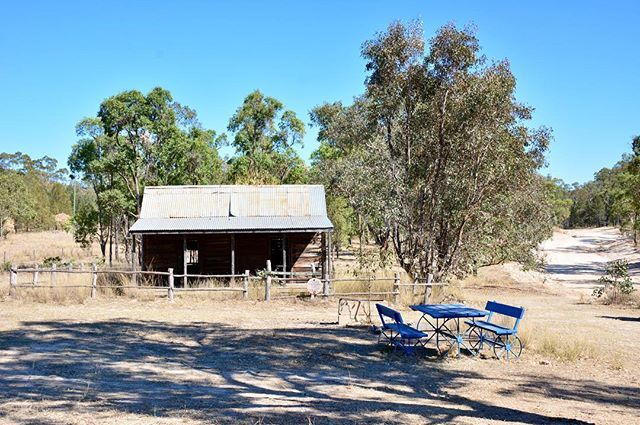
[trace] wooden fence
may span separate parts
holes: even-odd
[[[309,272],[279,272],[271,270],[270,264],[268,260],[266,269],[254,276],[247,270],[240,274],[215,275],[193,274],[176,274],[172,268],[165,271],[150,271],[107,269],[99,269],[95,264],[89,269],[57,268],[55,264],[49,268],[18,268],[14,266],[10,268],[9,291],[10,296],[15,296],[20,288],[38,289],[49,288],[83,288],[90,289],[90,297],[95,299],[99,289],[132,289],[166,291],[168,300],[173,300],[176,293],[208,291],[221,292],[242,293],[242,299],[249,299],[250,281],[261,281],[264,286],[263,299],[267,301],[286,297],[271,296],[274,288],[298,289],[306,292],[308,279],[317,278],[322,284],[320,296],[327,297],[391,297],[397,303],[403,287],[411,287],[414,295],[418,288],[424,287],[424,303],[428,302],[433,287],[445,285],[438,283],[432,283],[430,279],[416,279],[411,283],[401,283],[400,273],[395,273],[393,278],[375,277],[358,278],[354,277],[338,278],[322,277],[313,270]],[[341,282],[366,283],[369,289],[374,282],[390,282],[389,290],[350,292],[335,292],[334,285]],[[56,284],[57,278],[60,274],[90,276],[86,283]],[[112,276],[129,276],[128,282],[121,281],[117,284],[110,283],[110,279],[105,279],[106,283],[97,284],[99,275]],[[201,280],[224,282],[219,286],[203,286],[197,283]],[[19,283],[19,275],[28,275],[28,283]],[[42,282],[42,276],[48,276],[48,282]],[[145,279],[151,284],[142,284]],[[180,284],[176,285],[177,280]]]

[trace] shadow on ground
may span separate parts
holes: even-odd
[[[149,321],[114,320],[88,323],[42,321],[22,323],[21,330],[0,334],[0,407],[24,401],[50,402],[48,409],[74,410],[80,403],[85,411],[111,411],[168,417],[180,415],[218,423],[255,423],[259,417],[270,423],[315,423],[446,423],[458,420],[473,421],[478,418],[531,424],[554,423],[585,423],[576,420],[533,413],[515,408],[507,408],[463,396],[468,380],[485,378],[474,371],[451,371],[436,360],[403,357],[382,351],[374,342],[376,337],[361,330],[335,327],[254,330],[214,323],[171,324]],[[637,388],[598,388],[595,383],[580,381],[585,391],[577,386],[550,385],[531,378],[517,390],[535,392],[548,387],[555,398],[616,403],[640,408]],[[0,408],[0,417],[11,420],[12,409]]]
[[[598,317],[606,319],[610,319],[615,320],[633,322],[639,322],[640,324],[640,317],[636,317],[618,316],[598,316]]]
[[[604,263],[600,262],[590,262],[592,263],[576,264],[550,264],[545,267],[547,273],[559,275],[601,275],[604,271]]]

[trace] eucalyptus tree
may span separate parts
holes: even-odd
[[[82,231],[75,236],[85,242],[92,228],[99,238],[104,256],[107,237],[110,246],[115,237],[122,240],[128,230],[129,221],[139,216],[143,190],[146,185],[193,184],[208,184],[219,183],[223,180],[222,163],[217,150],[220,139],[212,130],[203,129],[199,123],[195,111],[176,102],[166,89],[155,88],[145,95],[136,90],[122,92],[103,101],[96,116],[84,119],[78,123],[76,130],[79,140],[73,147],[68,161],[72,171],[82,176],[83,181],[94,190],[96,197],[95,214],[85,207],[77,218],[83,220]]]
[[[364,93],[350,107],[335,103],[318,106],[311,114],[312,121],[319,127],[320,150],[315,165],[330,183],[330,187],[346,197],[380,244],[392,248],[407,271],[432,275],[437,281],[453,274],[463,274],[484,263],[529,258],[531,250],[550,233],[552,219],[537,171],[543,164],[550,133],[547,128],[531,129],[525,125],[533,110],[515,100],[515,80],[507,61],[488,61],[481,53],[478,41],[472,29],[446,25],[425,45],[421,25],[394,23],[384,32],[363,44],[362,53],[368,73]],[[491,253],[497,243],[505,245],[502,256]]]
[[[257,184],[272,184],[303,183],[307,177],[306,166],[294,148],[301,146],[305,131],[304,123],[290,110],[285,110],[284,105],[278,99],[266,96],[257,90],[248,95],[229,121],[228,130],[234,134],[231,142],[235,149],[237,155],[229,161],[228,178],[232,183]]]
[[[127,91],[106,99],[101,105],[97,117],[109,144],[105,164],[113,170],[121,181],[128,196],[135,201],[136,213],[139,212],[143,187],[147,184],[159,184],[210,183],[221,178],[221,162],[217,152],[215,132],[201,129],[194,111],[174,101],[170,93],[163,88],[154,88],[146,96],[137,90]]]

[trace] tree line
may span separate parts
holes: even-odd
[[[631,142],[631,152],[623,154],[621,159],[611,168],[606,167],[596,172],[593,179],[583,184],[574,183],[570,185],[559,179],[550,179],[553,183],[557,202],[562,202],[566,206],[560,222],[565,228],[573,228],[603,226],[618,226],[624,231],[630,233],[637,246],[640,214],[640,136],[634,136]]]
[[[41,158],[33,159],[28,155],[20,152],[14,153],[0,153],[0,236],[5,237],[8,233],[18,231],[27,231],[51,229],[57,226],[65,226],[67,219],[56,222],[56,215],[70,216],[72,212],[72,193],[68,181],[68,173],[66,169],[59,168],[56,160],[46,156]]]
[[[326,187],[328,213],[335,227],[334,238],[337,253],[357,237],[361,247],[371,240],[381,247],[381,253],[394,256],[408,272],[431,276],[438,280],[475,271],[478,267],[509,261],[534,262],[533,248],[551,234],[553,226],[567,222],[577,204],[564,184],[540,175],[552,131],[528,126],[533,109],[515,99],[516,80],[506,60],[492,61],[483,55],[474,29],[445,25],[429,41],[424,39],[420,22],[407,24],[395,23],[362,45],[366,77],[362,93],[349,104],[334,102],[322,103],[310,112],[311,125],[317,127],[320,144],[307,166],[298,153],[305,133],[304,121],[279,101],[256,90],[248,95],[230,118],[225,133],[202,127],[194,110],[177,102],[166,89],[156,88],[145,94],[134,89],[117,94],[101,102],[96,116],[82,119],[76,127],[78,139],[68,160],[69,169],[83,182],[72,223],[77,242],[87,245],[98,240],[104,256],[111,260],[117,244],[124,244],[128,256],[133,253],[126,231],[140,213],[143,190],[146,185],[221,184],[289,184],[320,183]],[[225,159],[219,154],[222,146],[231,146],[235,153]]]

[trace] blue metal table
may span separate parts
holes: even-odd
[[[412,310],[423,313],[416,326],[419,329],[423,329],[432,334],[429,340],[435,336],[437,349],[442,354],[443,350],[441,346],[446,346],[449,350],[455,346],[459,356],[461,346],[465,348],[475,355],[474,351],[467,344],[464,337],[464,333],[460,329],[460,319],[474,319],[487,316],[489,314],[487,311],[474,308],[461,304],[422,304],[410,306]]]

